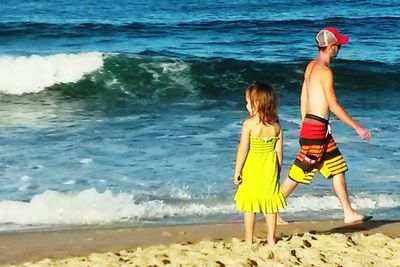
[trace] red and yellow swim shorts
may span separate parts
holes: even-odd
[[[300,133],[299,140],[301,150],[289,171],[289,178],[300,183],[309,184],[314,176],[317,170],[327,179],[331,178],[337,174],[347,171],[347,165],[336,144],[331,134],[328,120],[312,114],[306,114]]]

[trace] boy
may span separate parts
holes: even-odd
[[[359,214],[352,209],[348,195],[345,177],[345,173],[347,166],[331,134],[329,124],[329,116],[331,111],[335,116],[355,130],[359,136],[363,139],[369,140],[372,136],[370,132],[349,116],[341,105],[337,101],[333,85],[333,75],[330,66],[330,62],[332,58],[336,57],[342,45],[348,43],[349,37],[340,34],[336,28],[326,28],[317,33],[316,40],[319,51],[318,56],[308,64],[305,72],[301,95],[301,106],[302,128],[300,134],[300,140],[301,150],[289,171],[288,177],[282,182],[282,191],[286,198],[294,189],[298,183],[309,184],[318,169],[324,177],[328,179],[332,178],[333,182],[333,187],[343,209],[344,215],[344,223],[353,223],[367,220],[373,218],[370,216],[366,216]],[[279,218],[282,224],[284,221]]]

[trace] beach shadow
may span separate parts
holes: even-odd
[[[361,222],[352,224],[343,224],[343,225],[329,230],[321,231],[309,231],[311,232],[321,234],[340,233],[344,234],[348,233],[363,232],[373,232],[374,229],[382,227],[382,226],[391,224],[398,223],[400,222],[400,220],[384,220],[374,221],[370,220],[372,221]]]

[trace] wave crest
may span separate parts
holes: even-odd
[[[103,66],[103,54],[99,52],[86,52],[88,53],[70,54],[59,54],[46,56],[32,55],[28,57],[22,56],[0,56],[0,88],[1,92],[8,94],[20,95],[26,93],[36,93],[41,91],[50,86],[61,83],[69,83],[79,81],[84,75],[99,69]]]

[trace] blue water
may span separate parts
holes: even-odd
[[[350,115],[373,132],[374,138],[368,142],[362,140],[348,127],[333,117],[331,121],[334,136],[348,163],[347,181],[353,206],[362,212],[373,215],[375,219],[399,219],[400,213],[399,154],[400,115],[398,109],[400,79],[398,75],[400,59],[399,29],[400,11],[397,1],[364,2],[282,1],[134,1],[60,1],[25,2],[1,1],[0,9],[0,149],[0,230],[22,230],[40,227],[80,227],[84,225],[127,225],[217,222],[239,220],[242,216],[235,210],[232,199],[235,189],[231,179],[241,123],[246,116],[243,93],[246,86],[255,80],[265,80],[273,84],[279,94],[279,113],[284,131],[284,158],[283,175],[287,172],[299,149],[297,138],[300,124],[299,111],[299,95],[304,67],[317,53],[314,36],[322,27],[333,26],[350,36],[350,43],[344,47],[332,65],[337,96]],[[300,186],[288,200],[289,207],[282,215],[288,219],[306,219],[341,218],[341,210],[330,183],[318,175],[310,186]]]

